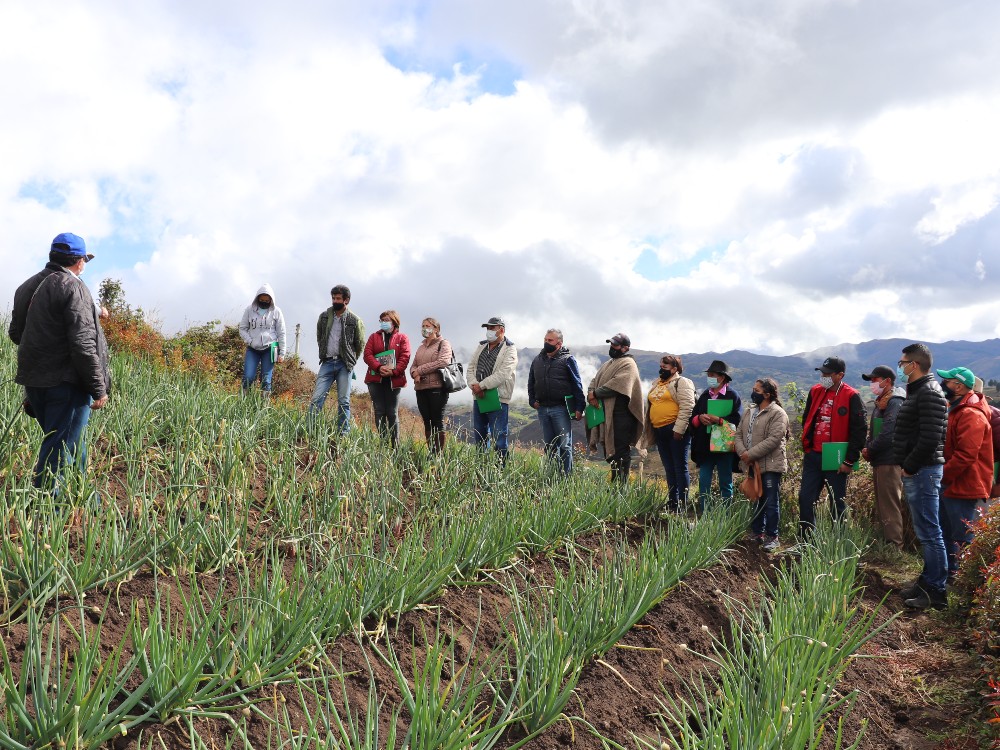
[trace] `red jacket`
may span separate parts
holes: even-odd
[[[993,483],[993,445],[988,402],[981,395],[970,392],[949,410],[944,452],[945,460],[941,494],[950,498],[976,500],[988,499]]]
[[[410,343],[408,337],[397,330],[390,335],[387,348],[383,334],[380,330],[371,334],[366,343],[363,354],[363,359],[368,367],[364,380],[365,383],[382,383],[382,376],[378,374],[379,363],[374,355],[393,348],[396,353],[396,362],[391,378],[392,388],[401,388],[406,385],[406,368],[410,359]]]
[[[833,411],[831,415],[831,427],[830,442],[848,442],[845,463],[853,464],[857,461],[864,446],[867,431],[865,410],[858,391],[847,384],[842,382],[834,397]],[[820,384],[815,384],[810,390],[806,400],[801,441],[804,450],[807,454],[813,450],[813,441],[819,410],[826,397],[826,389]]]

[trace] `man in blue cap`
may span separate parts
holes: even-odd
[[[88,288],[79,278],[85,266],[94,256],[88,253],[83,238],[71,233],[61,233],[53,239],[46,268],[22,284],[15,293],[9,335],[18,345],[17,383],[25,387],[27,404],[42,430],[43,439],[33,476],[35,487],[49,486],[67,464],[86,465],[86,449],[83,435],[91,410],[106,406],[111,385],[107,345],[99,320],[99,313]]]

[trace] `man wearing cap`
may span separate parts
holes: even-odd
[[[585,407],[585,398],[576,359],[563,344],[563,335],[560,329],[551,328],[545,334],[542,351],[532,360],[527,383],[529,405],[536,410],[542,431],[546,454],[549,458],[558,460],[565,475],[571,474],[573,466],[572,433],[571,419],[579,420]]]
[[[9,334],[18,345],[17,383],[23,385],[32,411],[42,430],[43,439],[33,474],[33,484],[37,487],[50,486],[64,466],[75,463],[82,468],[86,463],[86,447],[83,435],[91,410],[105,407],[111,387],[107,345],[99,320],[99,312],[87,287],[79,278],[85,266],[95,256],[87,253],[84,240],[71,232],[55,236],[50,248],[49,261],[41,272],[26,280],[16,291]]]
[[[735,452],[712,452],[711,447],[711,431],[724,421],[738,427],[742,412],[741,398],[733,385],[728,366],[723,360],[713,360],[706,371],[707,388],[700,394],[693,409],[691,422],[692,428],[691,458],[699,468],[699,512],[703,512],[710,497],[713,475],[717,472],[720,498],[727,506],[733,498],[733,473],[739,459]],[[712,406],[723,407],[717,411],[709,406],[709,402],[717,402]]]
[[[920,543],[923,557],[923,569],[918,579],[900,591],[905,605],[918,608],[941,607],[946,603],[947,555],[940,523],[940,489],[944,460],[944,443],[947,419],[947,402],[938,383],[930,372],[933,362],[931,350],[924,343],[914,343],[903,348],[901,358],[897,364],[897,383],[906,384],[907,396],[897,415],[893,444],[894,460],[901,465],[904,492],[910,511],[914,531]]]
[[[969,525],[986,508],[993,484],[994,460],[990,409],[985,397],[974,392],[975,375],[966,367],[956,367],[948,370],[938,368],[937,373],[942,379],[942,390],[949,403],[947,427],[944,448],[945,461],[941,483],[940,520],[948,558],[948,580],[952,580],[958,572],[958,552],[972,540],[973,534]]]
[[[486,450],[492,437],[493,447],[500,459],[502,465],[506,464],[508,453],[508,428],[509,404],[513,394],[518,356],[516,347],[505,335],[505,321],[500,317],[494,316],[480,326],[486,329],[486,338],[480,342],[473,354],[467,371],[466,378],[474,397],[473,410],[473,433],[475,444]],[[501,408],[484,412],[480,412],[480,402],[495,388]]]
[[[631,464],[631,450],[639,438],[639,429],[644,416],[644,405],[639,370],[634,358],[629,353],[631,340],[625,333],[618,333],[609,339],[609,360],[603,363],[588,386],[587,401],[594,407],[602,406],[605,416],[605,422],[588,432],[588,442],[595,450],[598,444],[603,444],[606,460],[611,466],[613,480],[624,483],[628,480]]]
[[[885,541],[902,550],[904,546],[904,525],[905,508],[902,490],[902,469],[894,460],[892,444],[897,414],[906,394],[905,388],[895,388],[895,370],[881,364],[861,376],[869,382],[875,404],[862,457],[872,465],[875,505]]]
[[[815,526],[815,506],[825,485],[828,489],[830,507],[834,520],[840,520],[847,511],[845,498],[848,478],[865,445],[866,427],[865,409],[859,392],[844,382],[846,367],[844,359],[828,356],[816,370],[821,373],[820,382],[810,389],[804,408],[802,442],[804,452],[803,467],[799,494],[800,534],[807,537]],[[824,444],[846,443],[846,450],[836,469],[823,468],[823,456]]]

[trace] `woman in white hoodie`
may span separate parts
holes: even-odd
[[[286,349],[286,334],[285,323],[282,312],[274,303],[273,289],[266,282],[258,290],[253,302],[244,311],[239,327],[240,335],[247,347],[245,355],[242,387],[245,391],[257,378],[259,369],[262,391],[270,393],[274,365],[283,360]]]

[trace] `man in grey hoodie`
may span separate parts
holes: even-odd
[[[862,457],[872,465],[875,505],[885,541],[902,550],[905,543],[913,541],[912,535],[904,531],[910,527],[908,510],[903,500],[902,467],[895,461],[892,448],[896,419],[900,407],[906,397],[906,389],[895,386],[895,371],[887,366],[877,366],[869,373],[862,374],[862,378],[869,382],[875,404]]]
[[[262,391],[269,394],[271,390],[274,365],[283,360],[286,350],[286,328],[282,311],[275,305],[272,287],[265,282],[258,290],[253,302],[245,309],[239,327],[240,335],[247,347],[245,355],[242,387],[245,392],[257,378],[259,369]]]

